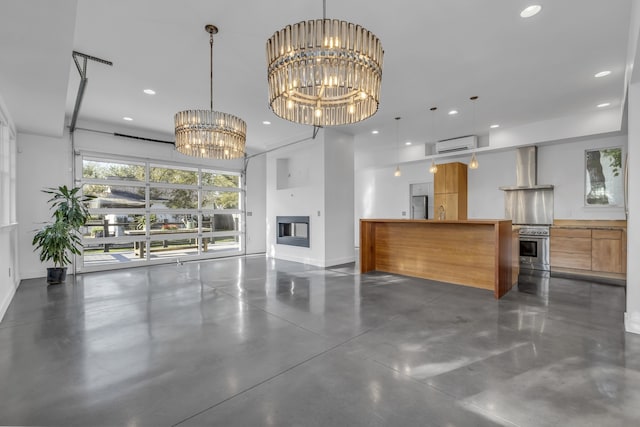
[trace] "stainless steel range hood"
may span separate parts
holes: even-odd
[[[553,189],[554,185],[537,185],[537,146],[528,146],[524,147],[518,148],[516,154],[516,186],[509,186],[499,187],[500,190],[508,191],[531,190],[542,190]]]
[[[513,224],[540,224],[549,225],[553,223],[553,185],[538,185],[537,180],[537,147],[533,146],[517,148],[516,159],[516,186],[498,187],[505,192],[505,217],[512,220]]]

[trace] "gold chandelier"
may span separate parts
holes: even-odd
[[[359,25],[337,20],[326,19],[326,0],[323,0],[323,19],[305,21],[287,26],[274,34],[267,42],[266,48],[268,67],[269,104],[274,113],[281,118],[298,123],[317,126],[334,126],[359,122],[375,114],[379,105],[383,57],[383,49],[380,41],[374,34]]]
[[[213,34],[217,34],[218,30],[214,25],[206,25],[205,30],[210,34],[210,110],[188,110],[175,113],[175,146],[177,151],[183,154],[195,157],[218,159],[235,159],[244,157],[246,137],[246,123],[241,119],[233,115],[213,110]]]

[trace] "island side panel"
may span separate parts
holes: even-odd
[[[435,280],[491,290],[495,292],[496,280],[496,223],[481,224],[428,222],[423,223],[407,222],[377,222],[374,231],[374,266],[375,270]]]
[[[513,229],[512,234],[512,256],[511,260],[512,268],[512,286],[516,285],[518,281],[519,272],[520,268],[519,263],[519,229]]]
[[[498,238],[498,245],[496,245],[497,259],[497,285],[495,289],[495,297],[500,298],[508,292],[512,287],[514,283],[513,279],[512,270],[513,236],[512,226],[510,221],[502,221],[496,224],[496,231]]]
[[[374,230],[377,223],[360,220],[360,269],[361,273],[365,273],[369,271],[375,270],[375,253],[374,249],[375,243],[375,235]]]

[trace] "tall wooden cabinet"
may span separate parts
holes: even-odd
[[[457,220],[467,220],[467,164],[456,162],[454,163],[440,164],[437,171],[434,175],[434,219]],[[444,218],[441,218],[441,211],[444,211]]]

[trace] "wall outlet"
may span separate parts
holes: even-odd
[[[253,212],[250,211],[246,212],[246,215],[250,217],[251,215],[252,217],[252,213]]]
[[[406,211],[402,211],[402,216],[406,216]]]
[[[318,217],[321,216],[321,213],[319,209],[317,212],[317,215]]]

